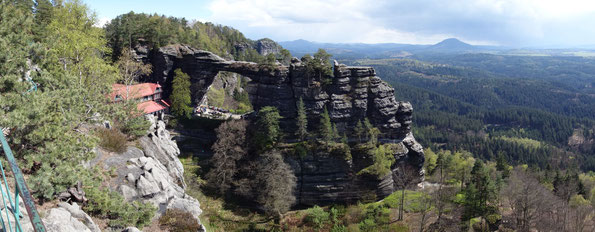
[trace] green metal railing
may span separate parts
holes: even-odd
[[[1,201],[4,211],[4,215],[0,215],[0,223],[4,232],[22,232],[23,230],[20,218],[23,216],[19,207],[19,197],[22,198],[34,231],[39,232],[45,232],[46,230],[40,217],[30,193],[21,170],[18,166],[10,148],[0,127],[0,141],[7,161],[13,173],[15,182],[14,195],[11,192],[6,177],[2,162],[0,162],[0,169],[2,176],[1,183],[5,188],[0,187],[2,202]],[[14,219],[11,222],[11,217]]]

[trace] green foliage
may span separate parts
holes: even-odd
[[[332,155],[337,156],[343,156],[345,160],[351,160],[352,158],[351,149],[347,143],[336,143],[332,142],[334,143],[327,143],[323,145],[327,152]]]
[[[323,85],[327,85],[331,83],[332,79],[331,80],[332,70],[332,66],[330,63],[330,59],[331,55],[327,53],[324,49],[320,49],[313,55],[315,56],[311,57],[307,53],[302,59],[306,67],[307,72],[310,76],[323,83]]]
[[[322,208],[318,206],[313,206],[315,207],[309,208],[306,212],[306,214],[305,221],[311,225],[311,226],[315,226],[320,229],[320,228],[324,227],[324,225],[330,222],[330,214],[327,212]]]
[[[35,13],[34,19],[33,30],[35,41],[41,41],[48,34],[46,29],[47,25],[51,22],[52,16],[54,11],[52,2],[48,0],[36,0]]]
[[[141,228],[149,224],[156,210],[156,208],[150,203],[143,203],[136,201],[129,203],[117,192],[95,186],[85,186],[84,188],[86,195],[89,200],[87,204],[82,208],[87,212],[94,216],[109,219],[109,226],[124,228],[129,226],[133,226]]]
[[[389,144],[384,144],[377,147],[374,147],[368,151],[373,160],[373,164],[359,171],[358,175],[366,174],[375,176],[381,178],[391,172],[391,167],[394,163],[396,161],[394,155],[394,147]]]
[[[168,209],[163,216],[159,217],[159,222],[160,226],[167,228],[167,231],[176,232],[199,231],[201,228],[200,224],[195,220],[193,220],[194,216],[189,212],[177,209]]]
[[[296,131],[296,135],[300,141],[302,141],[308,136],[307,125],[308,124],[306,112],[304,103],[301,97],[300,98],[297,104],[297,112],[296,125],[297,129]]]
[[[496,193],[499,191],[490,177],[488,170],[480,160],[476,160],[471,172],[471,176],[470,183],[466,187],[464,191],[465,195],[463,220],[467,220],[479,216],[486,216],[494,210],[488,203],[490,202],[497,201]]]
[[[592,129],[595,123],[589,116],[594,114],[593,100],[585,96],[592,94],[592,90],[584,88],[586,76],[591,75],[595,64],[592,59],[573,57],[532,57],[465,54],[458,56],[431,57],[430,61],[436,61],[440,63],[429,63],[412,60],[395,59],[359,61],[355,64],[374,66],[378,74],[395,88],[395,94],[398,99],[407,99],[415,106],[416,112],[413,116],[415,138],[426,147],[438,148],[437,144],[444,144],[443,149],[465,149],[486,160],[494,160],[498,157],[495,149],[502,151],[511,165],[526,164],[543,168],[551,162],[576,163],[584,170],[595,170],[595,159],[591,155],[595,148],[592,144],[568,145],[569,137],[573,136],[593,138]],[[560,150],[571,150],[574,154],[572,159]],[[581,71],[570,71],[569,67],[573,67]]]
[[[296,145],[294,148],[294,155],[297,157],[305,157],[308,153],[308,148],[306,143],[302,142],[297,144]]]
[[[175,70],[175,75],[172,84],[172,93],[170,97],[171,103],[172,101],[171,107],[172,113],[178,117],[185,118],[190,118],[192,113],[191,101],[190,82],[190,77],[184,73],[179,68]]]
[[[103,148],[109,151],[119,153],[126,151],[127,137],[121,132],[115,128],[109,129],[103,128],[99,128],[95,130],[100,140],[99,145]]]
[[[333,125],[331,122],[329,114],[325,106],[323,113],[321,114],[320,121],[319,131],[320,135],[325,142],[332,142],[334,138],[333,129]]]
[[[291,60],[292,56],[289,50],[285,49],[282,49],[280,53],[280,57],[281,63],[285,65],[289,65]]]
[[[278,142],[281,137],[282,132],[279,125],[279,120],[282,118],[279,114],[277,108],[271,106],[267,106],[260,109],[258,113],[256,122],[255,123],[255,127],[258,128],[255,133],[254,138],[254,144],[257,149],[263,150],[271,148]]]
[[[236,112],[237,113],[244,113],[248,112],[252,110],[252,105],[250,101],[248,92],[245,90],[240,92],[237,88],[234,91],[232,96],[234,100],[238,102],[238,106]]]
[[[210,51],[223,57],[231,57],[237,60],[243,60],[256,62],[260,62],[265,59],[254,49],[256,42],[248,39],[240,32],[232,28],[211,23],[204,23],[196,21],[192,22],[188,22],[185,18],[179,18],[162,16],[155,14],[151,15],[142,13],[129,12],[129,13],[118,16],[110,21],[105,27],[105,33],[108,39],[108,46],[113,50],[113,54],[112,58],[114,61],[118,59],[117,55],[125,48],[133,48],[140,43],[145,43],[154,49],[158,49],[159,47],[178,43],[187,44],[193,47]],[[246,45],[241,47],[235,47],[239,44]],[[138,41],[142,39],[145,41]]]
[[[147,135],[147,132],[150,126],[150,122],[145,118],[141,116],[137,117],[128,117],[120,127],[122,132],[132,137],[136,137],[137,138],[142,136]]]
[[[419,191],[405,190],[404,207],[404,211],[414,213],[420,212],[422,205],[419,204],[424,198],[431,197],[424,193]],[[391,194],[385,198],[381,202],[384,207],[393,208],[399,208],[402,195],[402,191],[396,191]]]
[[[334,224],[330,231],[333,232],[346,232],[348,231],[346,226],[344,225],[338,224]]]
[[[226,91],[225,93],[225,89],[221,88],[222,89],[212,88],[207,92],[207,97],[209,105],[217,107],[222,107],[224,106]]]
[[[5,1],[0,6],[0,59],[12,62],[0,62],[0,121],[0,125],[12,129],[8,139],[16,153],[24,162],[21,168],[32,173],[29,182],[35,196],[47,199],[53,198],[56,193],[63,191],[88,174],[79,164],[95,156],[91,149],[97,145],[98,139],[92,135],[81,133],[81,125],[96,123],[94,115],[102,115],[109,117],[109,107],[105,98],[117,77],[116,69],[103,60],[102,55],[107,52],[102,30],[92,26],[96,21],[85,5],[77,1],[66,1],[58,4],[60,6],[51,10],[52,17],[44,19],[47,24],[44,28],[44,36],[39,43],[33,43],[31,18]],[[22,81],[29,77],[38,85],[37,91],[26,92],[33,86],[30,81]],[[40,70],[31,69],[32,65],[36,65]]]

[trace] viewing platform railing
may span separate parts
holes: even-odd
[[[19,206],[19,200],[21,197],[25,207],[33,229],[36,232],[45,232],[46,230],[37,210],[33,199],[27,186],[22,172],[18,166],[2,130],[0,130],[0,137],[1,147],[14,177],[14,195],[10,190],[2,163],[0,161],[0,170],[3,178],[0,181],[1,202],[0,203],[2,207],[0,211],[0,222],[2,226],[2,231],[7,232],[22,232],[23,230],[21,219],[23,215]]]

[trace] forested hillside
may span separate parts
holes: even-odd
[[[189,45],[193,47],[210,51],[222,57],[230,59],[259,62],[265,62],[265,55],[262,51],[264,47],[278,51],[276,55],[290,57],[289,52],[283,49],[273,41],[269,39],[263,39],[256,41],[248,39],[239,31],[230,27],[214,24],[209,22],[189,21],[184,18],[168,17],[161,15],[130,12],[119,16],[112,20],[105,27],[106,36],[108,40],[108,45],[112,50],[112,59],[116,60],[123,48],[133,48],[139,43],[145,41],[151,48],[156,49],[163,46],[181,43]]]
[[[484,54],[430,56],[434,63],[406,59],[360,60],[353,62],[358,65],[372,65],[395,89],[397,99],[411,101],[415,108],[414,121],[416,133],[425,146],[454,150],[459,149],[469,150],[479,157],[493,161],[499,153],[504,154],[508,159],[518,164],[525,163],[543,168],[548,166],[564,168],[570,166],[579,166],[585,170],[595,170],[595,147],[593,142],[595,125],[595,97],[589,92],[593,90],[589,83],[595,80],[595,72],[591,71],[592,59],[573,57],[560,57],[546,58],[498,56]]]

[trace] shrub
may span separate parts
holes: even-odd
[[[138,138],[139,137],[146,135],[149,128],[151,126],[149,121],[144,117],[133,117],[124,122],[121,127],[122,132],[132,137]]]
[[[347,230],[345,231],[350,232],[360,232],[360,229],[359,224],[352,224],[348,226],[347,225]]]
[[[99,145],[103,148],[109,151],[114,152],[120,153],[126,151],[126,147],[127,139],[126,135],[121,132],[116,128],[108,129],[104,128],[100,128],[95,131],[100,139]]]
[[[388,224],[390,221],[390,209],[385,207],[381,204],[373,203],[375,204],[370,204],[366,209],[364,213],[366,216],[366,221],[367,219],[371,219],[377,224]]]
[[[361,231],[368,232],[368,231],[371,232],[377,231],[377,225],[374,219],[372,218],[368,218],[359,223],[359,227]]]
[[[298,143],[294,148],[293,152],[296,157],[298,157],[302,158],[306,156],[307,156],[308,152],[307,144],[304,142],[300,143]]]
[[[324,209],[318,206],[314,206],[314,207],[307,210],[306,213],[305,221],[310,224],[317,227],[318,228],[322,228],[325,224],[329,222],[330,215],[329,213],[324,211]]]
[[[98,187],[93,186],[91,187],[84,187],[85,193],[89,200],[87,204],[82,208],[86,211],[97,217],[110,219],[109,225],[113,227],[119,227],[123,228],[129,226],[135,226],[141,228],[150,223],[156,209],[151,203],[142,203],[138,201],[130,202],[126,202],[122,195],[114,191],[106,189],[101,189]]]
[[[363,208],[362,210],[363,205],[359,204],[357,205],[353,205],[348,207],[346,210],[344,218],[345,224],[357,223],[361,221],[363,218]]]
[[[334,224],[330,231],[333,232],[347,232],[347,227],[343,226],[345,225]]]
[[[176,209],[168,209],[164,215],[159,218],[159,225],[168,231],[175,232],[198,231],[201,226],[196,220],[192,220],[194,216],[190,213],[182,210]]]

